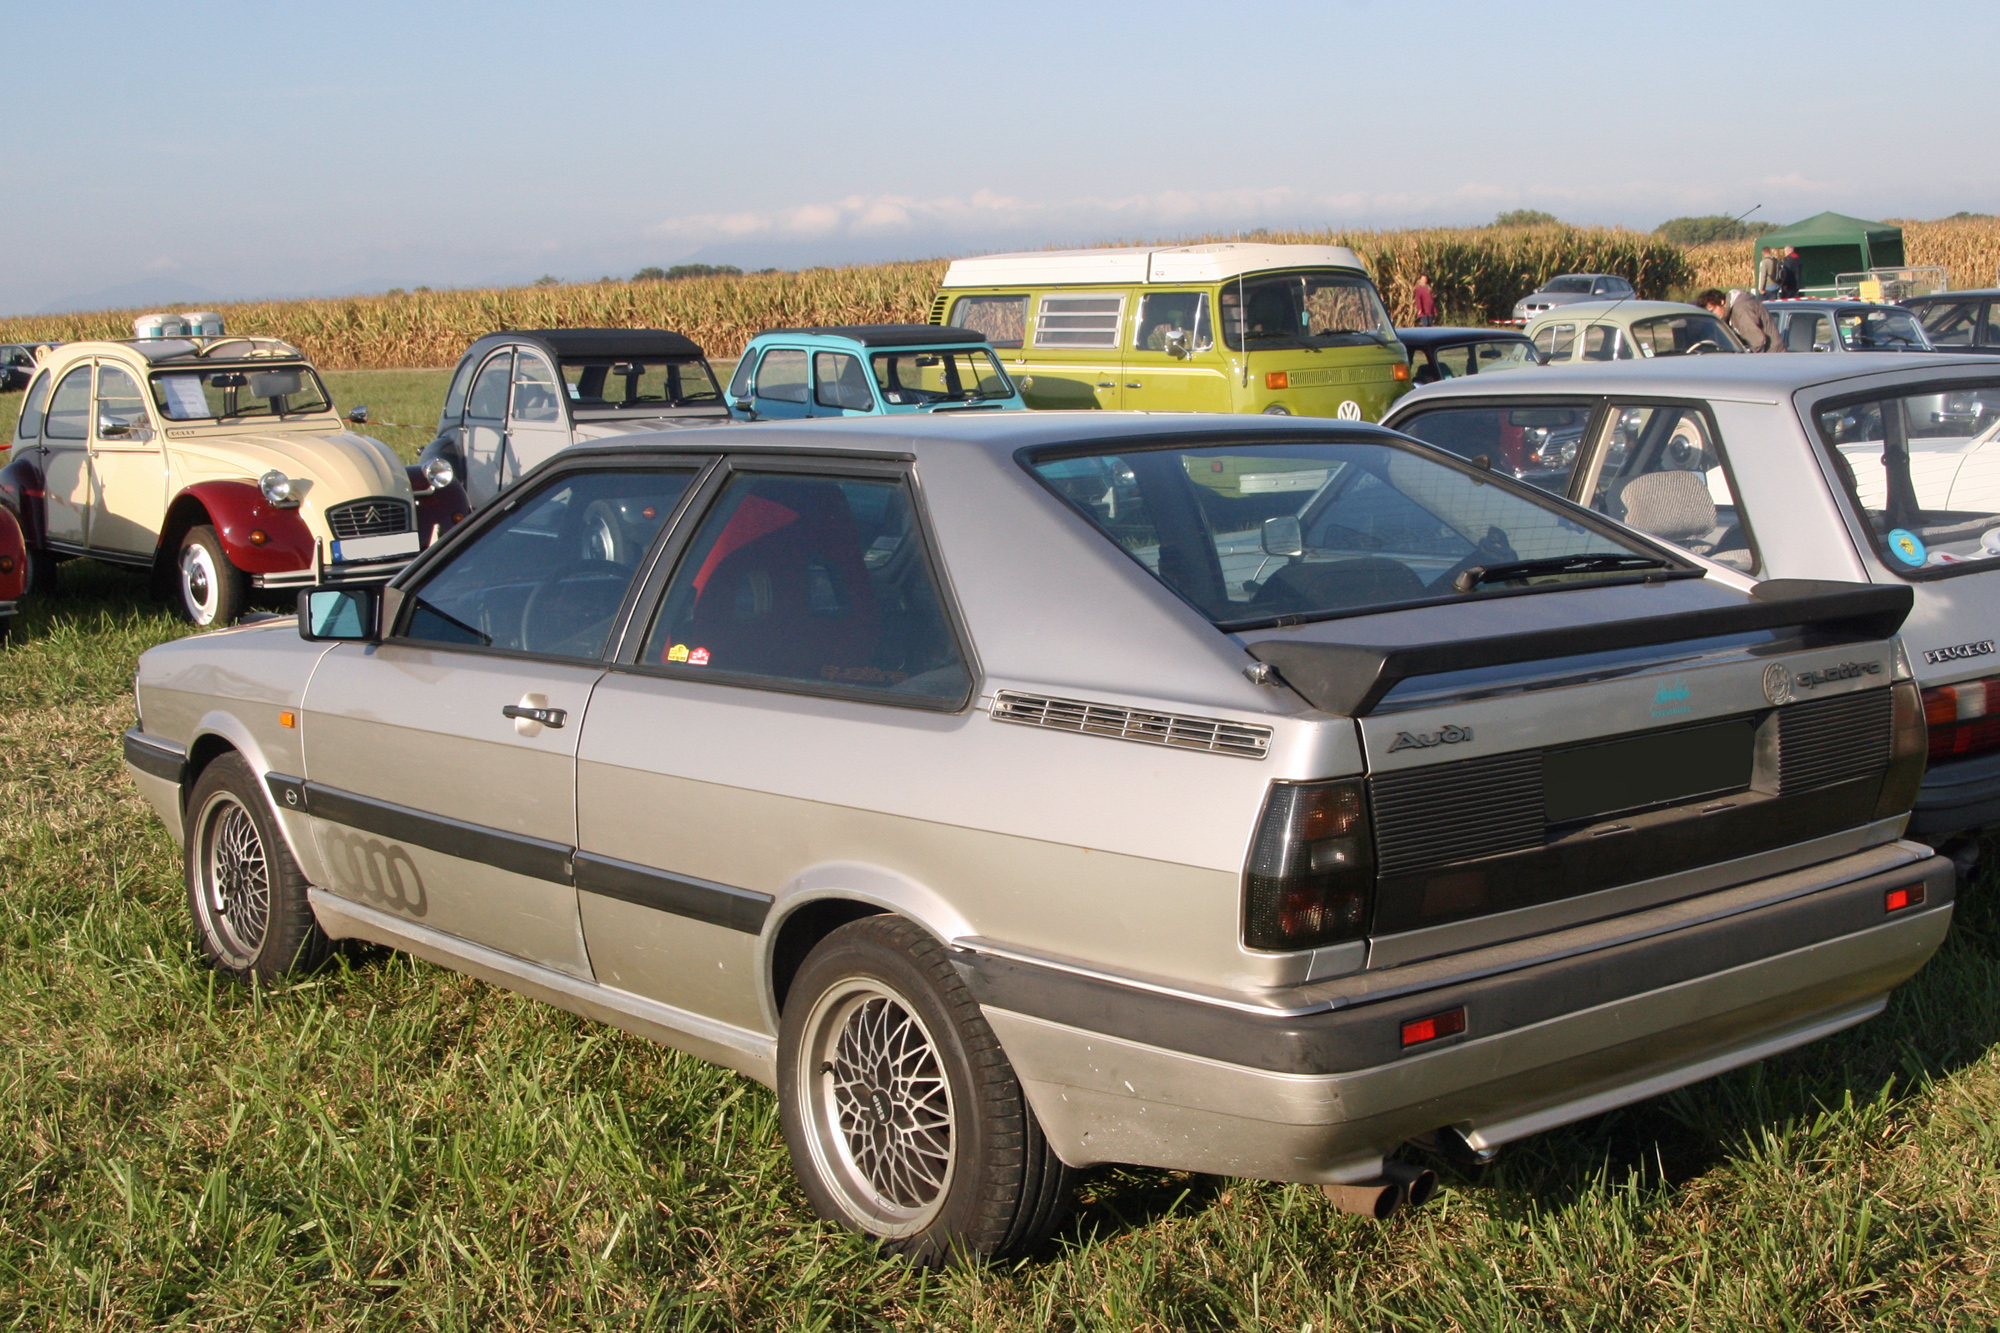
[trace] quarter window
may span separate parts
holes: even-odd
[[[1818,432],[1885,566],[1903,576],[1932,575],[1974,564],[1987,569],[2000,557],[2000,383],[1960,383],[1901,394],[1822,407],[1815,414]]]
[[[808,401],[808,358],[803,350],[775,349],[765,353],[758,370],[755,387],[756,397],[766,400],[802,404]]]
[[[1123,303],[1122,295],[1092,295],[1088,296],[1043,296],[1039,306],[1034,340],[1037,347],[1096,349],[1116,349]]]
[[[487,361],[479,373],[471,392],[467,415],[480,420],[497,421],[505,417],[512,364],[512,352],[508,351],[499,353]]]
[[[88,438],[91,394],[91,366],[83,365],[73,369],[65,375],[55,391],[47,417],[46,435],[47,439],[84,441]]]
[[[459,366],[449,388],[442,415],[445,421],[456,421],[462,414],[475,363],[468,359]]]
[[[403,638],[423,642],[578,658],[600,657],[639,562],[687,488],[692,471],[632,470],[564,474],[555,478],[464,547],[411,595]]]
[[[50,377],[45,373],[36,377],[25,399],[17,427],[17,439],[35,439],[39,437],[45,400],[48,392]]]
[[[970,678],[943,609],[906,482],[901,479],[748,473],[732,477],[681,558],[651,628],[642,662],[696,676],[711,675],[934,705],[959,705],[969,691]]]
[[[512,407],[512,419],[519,422],[537,424],[560,422],[561,410],[554,373],[545,359],[530,352],[522,351],[516,353]]]
[[[1682,406],[1613,406],[1604,418],[1604,441],[1589,502],[1591,508],[1646,533],[1743,572],[1754,570],[1756,561],[1729,482],[1720,445],[1701,410]]]
[[[872,411],[874,402],[867,375],[858,357],[842,353],[821,352],[814,354],[815,402],[822,407],[865,412]]]
[[[953,306],[950,321],[953,325],[982,333],[995,348],[1019,348],[1024,344],[1027,297],[1023,295],[982,296],[960,297]]]

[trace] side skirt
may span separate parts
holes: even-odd
[[[737,1071],[768,1086],[776,1086],[776,1039],[597,983],[572,977],[313,888],[309,891],[310,904],[322,928],[333,938],[358,938],[406,952],[426,960]]]

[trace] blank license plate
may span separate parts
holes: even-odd
[[[419,550],[419,536],[415,531],[397,534],[349,539],[336,539],[332,544],[332,560],[337,563],[378,560],[414,554]]]
[[[1544,755],[1543,775],[1546,818],[1552,825],[1747,788],[1752,778],[1755,724],[1748,718],[1643,735]]]

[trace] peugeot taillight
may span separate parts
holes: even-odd
[[[1929,758],[1934,762],[1953,759],[2000,748],[2000,676],[1928,688],[1922,691],[1923,709],[1928,730]]]
[[[1360,937],[1366,930],[1374,883],[1374,866],[1365,789],[1360,781],[1272,784],[1246,865],[1244,939],[1247,947],[1264,950],[1298,950]]]

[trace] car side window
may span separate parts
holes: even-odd
[[[417,642],[579,658],[601,657],[619,608],[643,557],[696,474],[691,470],[628,469],[563,474],[553,478],[457,551],[410,593],[400,638]]]
[[[1555,324],[1546,326],[1537,332],[1534,341],[1547,359],[1557,361],[1568,360],[1574,347],[1576,330],[1574,324]]]
[[[985,335],[990,345],[996,348],[1018,348],[1024,345],[1027,299],[1026,295],[983,295],[958,298],[951,309],[950,322],[953,326],[969,329]]]
[[[511,418],[517,422],[538,424],[560,422],[561,406],[554,372],[546,360],[534,352],[520,351],[516,353]]]
[[[442,420],[449,422],[456,421],[462,416],[469,387],[477,363],[468,356],[458,367],[449,387],[442,413]]]
[[[753,349],[746,348],[744,354],[740,356],[733,372],[728,391],[728,396],[732,403],[748,398],[751,391],[752,376],[757,358]]]
[[[74,368],[65,375],[55,390],[48,414],[44,437],[50,440],[83,441],[89,437],[91,393],[91,366],[82,365]]]
[[[467,417],[496,422],[506,415],[512,368],[512,351],[503,351],[488,359],[478,374],[469,397]]]
[[[1206,293],[1180,292],[1147,293],[1140,298],[1133,345],[1136,350],[1169,352],[1177,348],[1186,353],[1212,350],[1213,334]]]
[[[808,399],[808,368],[807,355],[803,350],[787,349],[773,349],[765,353],[756,375],[754,396],[767,400],[804,404]]]
[[[1471,365],[1473,348],[1467,344],[1437,349],[1435,355],[1439,375],[1444,378],[1460,377],[1474,372]]]
[[[96,388],[98,432],[103,437],[108,427],[122,427],[129,431],[150,426],[144,398],[136,382],[124,370],[108,365],[99,366]]]
[[[1616,359],[1631,359],[1632,353],[1616,325],[1594,323],[1586,327],[1581,359],[1588,361],[1608,361]]]
[[[26,440],[38,439],[40,435],[44,404],[49,388],[50,376],[45,372],[36,376],[24,400],[17,426],[17,439]]]
[[[1604,418],[1589,507],[1640,531],[1746,573],[1756,568],[1756,559],[1727,475],[1721,445],[1702,410],[1688,406],[1614,405]]]
[[[1982,345],[1991,346],[2000,345],[2000,302],[1992,302],[1985,307],[1984,331],[1981,341]]]
[[[748,683],[849,693],[935,706],[962,704],[971,679],[946,615],[905,478],[738,473],[725,486],[681,557],[649,631],[642,664]]]
[[[1928,306],[1921,312],[1921,319],[1930,341],[1937,347],[1968,346],[1973,345],[1982,307],[1979,302],[1938,302]]]
[[[874,400],[866,372],[857,357],[845,353],[817,352],[814,357],[815,402],[822,407],[865,412],[874,410]]]

